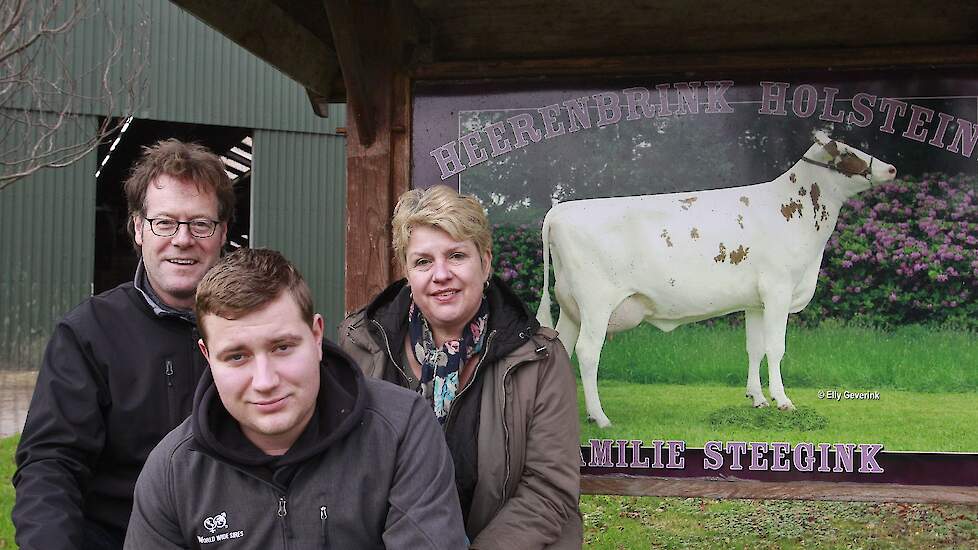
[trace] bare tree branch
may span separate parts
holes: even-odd
[[[144,69],[148,58],[148,18],[141,6],[118,2],[124,9],[109,12],[100,0],[8,0],[0,4],[0,190],[42,169],[63,167],[83,158],[119,128],[134,112],[145,93]],[[84,40],[95,41],[101,52],[98,59],[79,59],[77,53]],[[89,122],[94,115],[102,121],[93,130]]]

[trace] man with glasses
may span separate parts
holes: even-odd
[[[208,269],[218,262],[234,207],[234,192],[221,160],[202,146],[167,139],[145,149],[124,186],[130,215],[128,227],[141,258],[133,280],[84,301],[57,323],[47,348],[16,456],[17,470],[13,479],[17,495],[12,515],[18,544],[22,550],[121,549],[132,506],[133,487],[140,471],[153,446],[190,414],[195,386],[207,365],[196,346],[199,335],[193,310],[196,287]]]

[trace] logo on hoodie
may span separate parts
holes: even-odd
[[[207,536],[196,535],[198,543],[202,545],[226,540],[242,538],[245,535],[243,530],[214,534],[220,530],[224,530],[229,529],[226,510],[213,516],[205,518],[202,523],[204,527],[211,535]]]
[[[225,511],[212,517],[205,518],[203,522],[204,527],[211,533],[215,533],[218,529],[225,529],[228,527],[227,522],[227,512]]]

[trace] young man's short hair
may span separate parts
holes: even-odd
[[[227,319],[235,319],[261,308],[279,297],[283,291],[288,291],[295,301],[304,320],[312,326],[314,315],[313,299],[309,287],[295,266],[280,253],[274,250],[243,248],[228,254],[206,274],[197,287],[195,305],[195,310],[200,330],[206,341],[203,319],[205,315],[212,314]]]

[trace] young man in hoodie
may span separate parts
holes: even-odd
[[[137,482],[125,548],[138,549],[206,548],[214,542],[223,548],[463,548],[466,543],[455,486],[452,461],[436,422],[419,395],[390,384],[366,379],[348,356],[323,338],[323,317],[314,313],[309,288],[295,268],[278,252],[245,248],[226,257],[203,278],[197,291],[195,307],[202,335],[199,346],[210,366],[197,388],[192,415],[153,450]]]

